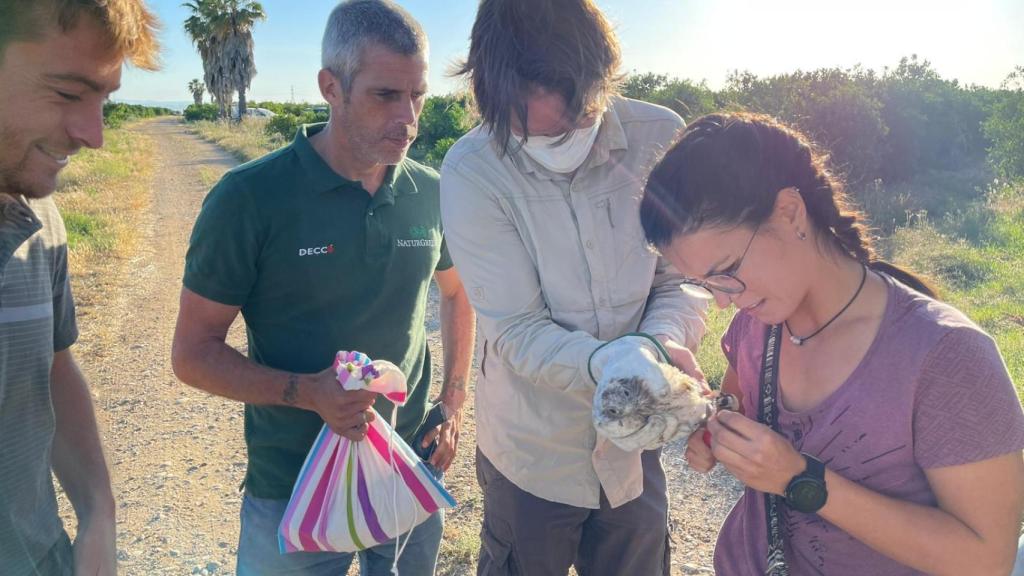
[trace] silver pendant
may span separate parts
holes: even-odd
[[[801,346],[804,342],[804,339],[794,335],[790,335],[789,339],[793,344],[797,346]]]

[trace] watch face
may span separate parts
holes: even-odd
[[[823,483],[813,478],[797,478],[791,485],[787,491],[786,499],[791,508],[801,512],[815,512],[823,506],[827,497],[827,493]]]

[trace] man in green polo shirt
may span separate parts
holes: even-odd
[[[440,440],[429,462],[443,472],[454,458],[473,345],[473,313],[446,250],[441,230],[438,174],[404,157],[415,134],[426,90],[427,46],[422,28],[401,8],[385,0],[354,0],[340,4],[330,15],[324,37],[319,86],[332,111],[329,123],[301,128],[292,144],[230,172],[210,191],[195,225],[187,258],[173,354],[174,371],[185,383],[244,403],[248,465],[238,557],[238,574],[345,574],[353,555],[329,553],[278,553],[277,529],[300,468],[321,426],[326,422],[335,432],[355,440],[364,439],[373,402],[383,415],[392,412],[387,400],[363,391],[345,392],[337,382],[331,366],[337,350],[355,350],[396,363],[408,377],[411,397],[398,414],[397,432],[411,442],[427,412],[431,368],[424,329],[429,283],[435,277],[440,290],[445,375],[440,397],[450,418],[423,440]],[[433,574],[443,527],[439,513],[415,529],[397,565],[404,576]],[[359,553],[363,574],[390,574],[395,549],[392,542]],[[225,333],[240,311],[247,324],[249,359],[225,344]]]

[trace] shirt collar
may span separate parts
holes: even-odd
[[[387,204],[394,204],[397,197],[409,195],[418,193],[418,188],[406,165],[408,158],[404,158],[399,164],[389,166],[380,187],[372,197],[371,206],[375,207]]]
[[[361,182],[347,179],[334,171],[313,147],[309,138],[326,128],[326,123],[302,125],[293,140],[293,147],[305,171],[309,185],[309,189],[314,195],[344,188],[363,189]],[[381,186],[374,195],[374,205],[393,204],[393,197],[418,193],[418,187],[405,166],[408,159],[404,158],[399,164],[388,166]]]
[[[22,195],[12,195],[0,192],[0,271],[5,267],[13,254],[24,242],[44,226]]]
[[[615,105],[617,99],[611,99],[602,119],[602,126],[595,143],[589,159],[583,166],[597,167],[608,161],[611,151],[628,149],[628,143],[624,129],[617,113]]]

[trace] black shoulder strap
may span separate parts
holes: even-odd
[[[773,325],[766,328],[765,344],[759,386],[759,400],[758,421],[772,429],[777,431],[778,410],[776,401],[779,357],[781,346],[781,325]],[[789,572],[785,561],[781,525],[778,508],[780,496],[769,493],[765,493],[768,546],[766,576],[788,576]]]

